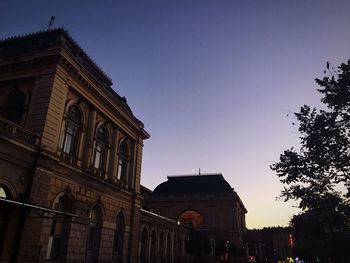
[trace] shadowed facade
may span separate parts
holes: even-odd
[[[140,182],[143,140],[150,138],[142,123],[134,116],[124,97],[119,96],[111,87],[112,83],[108,76],[99,68],[64,29],[56,29],[27,35],[0,40],[0,262],[137,262],[141,200],[140,191]]]
[[[215,248],[217,240],[224,240],[239,245],[243,245],[243,235],[245,231],[244,206],[237,194],[220,174],[212,175],[168,177],[168,182],[159,185],[153,192],[140,185],[143,142],[151,136],[144,130],[144,124],[135,117],[126,100],[112,89],[112,81],[92,60],[64,29],[55,29],[16,37],[0,40],[0,262],[64,262],[173,263],[188,262],[191,258],[187,249],[191,239],[191,231],[194,227],[206,234],[210,240],[210,257],[206,257],[210,263],[215,260]]]
[[[209,254],[206,258],[210,258],[209,262],[214,262],[217,256],[216,249],[217,245],[221,242],[225,242],[236,247],[244,247],[245,243],[244,236],[246,231],[245,218],[247,211],[238,195],[224,178],[221,174],[206,174],[200,175],[168,176],[168,181],[160,184],[153,191],[143,192],[144,199],[143,204],[144,208],[154,213],[177,222],[180,226],[184,226],[190,229],[195,229],[203,233],[208,237],[210,245]]]

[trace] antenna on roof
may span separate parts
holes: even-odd
[[[50,29],[54,22],[55,18],[55,16],[51,16],[48,24],[48,29]]]
[[[201,172],[199,167],[199,175],[201,175]]]

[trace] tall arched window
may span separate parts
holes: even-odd
[[[119,147],[118,156],[117,178],[118,181],[121,181],[126,182],[127,178],[127,174],[128,156],[128,146],[126,141],[123,141],[120,145]]]
[[[4,187],[3,188],[0,184],[0,197],[5,199],[9,196],[8,195],[5,190]]]
[[[0,112],[3,117],[15,123],[20,125],[23,120],[23,118],[26,106],[26,96],[23,92],[19,90],[15,90],[15,91],[9,94],[5,100]]]
[[[0,258],[1,258],[3,250],[3,246],[4,246],[7,234],[7,230],[9,222],[11,207],[8,205],[0,203],[0,252]],[[11,191],[5,186],[0,185],[0,197],[6,199],[13,199],[13,196],[11,195]],[[3,252],[6,253],[6,251]]]
[[[183,240],[181,236],[179,236],[178,239],[178,262],[183,262]]]
[[[71,105],[68,110],[66,119],[66,123],[64,135],[63,144],[62,150],[65,155],[69,157],[76,157],[77,155],[78,144],[80,136],[80,132],[82,123],[82,117],[81,113],[79,109],[76,105]]]
[[[172,258],[172,251],[171,236],[169,232],[167,235],[166,245],[167,247],[167,256],[168,262],[171,262]]]
[[[108,140],[108,136],[106,128],[102,126],[100,126],[97,131],[96,136],[96,141],[94,157],[94,162],[93,164],[95,169],[102,171],[104,166],[105,160],[107,158],[105,158]]]
[[[151,234],[151,239],[150,244],[151,248],[150,249],[150,262],[152,263],[156,263],[159,256],[158,254],[157,247],[157,237],[156,232],[154,229]]]
[[[203,216],[198,212],[194,210],[187,210],[180,214],[180,215],[177,220],[178,221],[183,225],[184,225],[195,228],[201,228],[205,226],[205,221]]]
[[[66,216],[61,215],[57,215],[53,220],[51,227],[50,236],[48,246],[48,250],[47,259],[57,260],[60,262],[65,262],[65,256],[66,258],[69,237],[70,227],[71,218]],[[68,213],[73,213],[73,205],[71,199],[65,195],[63,195],[56,200],[54,204],[54,209],[57,210]]]
[[[177,245],[177,237],[175,233],[173,241],[173,258],[174,262],[177,262],[178,253],[177,248],[178,248]]]
[[[99,250],[100,241],[102,226],[102,212],[99,206],[96,205],[91,211],[90,213],[89,234],[86,253],[86,261],[87,263],[91,263],[98,262]]]
[[[141,235],[141,241],[140,246],[141,244],[140,255],[140,263],[148,263],[148,255],[147,251],[148,243],[148,236],[147,229],[145,228],[143,228]]]
[[[166,261],[165,256],[165,237],[163,232],[161,232],[159,236],[159,258],[160,262],[164,262]]]
[[[124,240],[125,222],[124,217],[122,213],[120,212],[117,217],[116,220],[116,227],[114,239],[113,256],[113,262],[119,263],[123,262],[123,246]]]

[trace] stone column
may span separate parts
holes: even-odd
[[[92,153],[94,133],[95,127],[96,115],[96,111],[92,105],[90,108],[88,119],[87,131],[86,136],[86,142],[85,149],[83,157],[83,167],[85,168],[89,168],[90,166],[90,162]]]
[[[139,137],[136,143],[136,158],[134,162],[135,162],[135,169],[133,172],[134,179],[134,183],[132,187],[135,193],[140,193],[140,189],[141,173],[142,160],[143,142]]]
[[[110,139],[111,143],[110,159],[108,173],[108,179],[112,181],[114,181],[114,180],[116,176],[116,166],[117,168],[116,161],[117,161],[116,159],[118,143],[118,131],[116,127],[113,127],[113,131],[111,141]]]

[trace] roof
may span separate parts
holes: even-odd
[[[224,178],[221,174],[205,174],[203,175],[194,175],[168,176],[168,181],[162,183],[155,188],[152,195],[159,195],[194,194],[219,193],[232,193],[233,190],[228,182]]]
[[[28,46],[22,47],[23,51],[27,49],[37,47],[42,47],[40,48],[56,45],[66,45],[72,48],[74,53],[82,57],[86,60],[88,65],[91,69],[95,71],[95,74],[99,74],[101,79],[106,82],[107,85],[113,85],[112,81],[108,75],[103,71],[83,49],[71,36],[68,31],[63,28],[54,28],[52,29],[44,30],[23,35],[18,35],[3,39],[0,39],[0,49],[4,49],[6,46],[15,49],[17,53],[19,48],[16,44],[22,44],[24,43]],[[65,42],[60,38],[56,36],[62,35],[68,42]],[[6,51],[9,52],[8,48]]]

